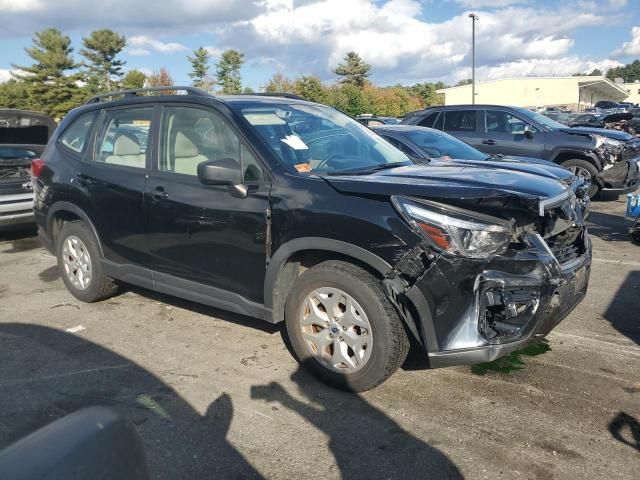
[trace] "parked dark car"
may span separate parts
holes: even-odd
[[[594,114],[590,113],[582,114],[574,114],[566,124],[570,127],[585,127],[602,128],[627,132],[631,135],[636,135],[636,129],[634,125],[631,121],[634,115],[630,112],[618,112],[611,114]]]
[[[442,130],[486,153],[538,158],[552,161],[569,169],[591,183],[589,196],[593,197],[601,190],[622,194],[634,191],[640,184],[640,141],[627,133],[613,130],[582,127],[570,128],[539,114],[523,108],[491,105],[459,105],[435,107],[407,114],[402,124],[425,126]]]
[[[368,126],[385,125],[393,125],[398,124],[402,121],[400,119],[393,117],[379,116],[368,114],[363,114],[355,117],[356,120],[364,125]]]
[[[34,160],[36,218],[42,243],[57,256],[60,274],[72,295],[85,302],[99,301],[116,293],[119,280],[274,323],[284,321],[294,355],[324,381],[339,387],[359,391],[377,386],[402,365],[409,349],[409,335],[426,353],[431,368],[490,361],[542,338],[582,300],[587,289],[592,251],[584,220],[587,204],[580,180],[569,172],[519,172],[497,167],[451,161],[436,165],[419,165],[371,130],[330,107],[288,98],[257,96],[214,97],[191,87],[168,87],[189,94],[142,96],[150,89],[98,97],[69,113],[51,140],[41,160]],[[148,134],[144,150],[136,136],[121,131],[110,144],[111,132],[133,125],[144,126]]]
[[[55,122],[49,117],[41,113],[11,109],[0,109],[0,230],[5,230],[16,227],[34,223],[32,207],[33,203],[33,191],[30,171],[32,159],[40,157],[49,138],[56,126]]]

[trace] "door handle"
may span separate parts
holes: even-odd
[[[156,187],[155,187],[151,194],[152,198],[155,200],[161,200],[165,199],[169,197],[169,195],[165,190],[163,186],[158,186]]]
[[[495,145],[496,143],[496,141],[492,139],[487,139],[489,140],[483,140],[482,143],[488,145]]]
[[[80,184],[84,186],[91,185],[99,183],[100,182],[97,182],[89,176],[86,175],[81,173],[76,173],[76,178]]]

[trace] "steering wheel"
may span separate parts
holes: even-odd
[[[321,161],[320,162],[313,170],[322,170],[322,168],[326,166],[332,161],[338,159],[349,160],[347,159],[359,158],[359,157],[352,155],[346,155],[334,154]]]

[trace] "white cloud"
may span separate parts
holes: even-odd
[[[382,3],[371,0],[320,0],[305,3],[274,0],[269,9],[249,20],[240,21],[222,31],[222,40],[246,52],[249,58],[264,55],[290,67],[289,72],[315,73],[326,79],[348,51],[355,50],[372,66],[376,81],[387,83],[439,79],[454,80],[452,72],[470,63],[471,23],[465,12],[441,23],[424,21],[429,17],[429,5],[413,0],[388,0]],[[554,62],[541,62],[537,60],[560,59],[567,57],[575,42],[570,36],[578,28],[603,24],[610,20],[599,9],[575,8],[574,3],[551,7],[537,8],[511,1],[499,2],[508,8],[479,11],[480,20],[476,25],[476,64],[489,66],[524,60],[536,61],[541,67]]]
[[[500,8],[527,3],[528,0],[455,0],[457,4],[465,8],[475,9],[480,8]]]
[[[11,71],[6,69],[0,69],[0,83],[3,83],[11,79],[12,78],[11,73]]]
[[[636,56],[640,55],[640,26],[634,26],[631,31],[631,40],[622,44],[621,48],[620,48],[613,52],[615,56]]]
[[[5,14],[9,13],[22,12],[31,12],[42,9],[45,6],[41,0],[0,0],[0,13]]]
[[[183,52],[189,50],[185,45],[175,42],[168,42],[166,43],[144,35],[140,35],[129,38],[127,41],[129,47],[128,50],[129,55],[137,56],[142,56],[151,54],[151,51],[168,54]]]

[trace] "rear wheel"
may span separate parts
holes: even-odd
[[[105,299],[116,293],[117,285],[113,279],[104,275],[100,259],[98,244],[92,232],[83,222],[75,221],[64,223],[56,238],[56,247],[59,272],[67,288],[75,297],[84,302],[93,302]]]
[[[599,186],[596,180],[596,178],[598,171],[596,167],[588,161],[580,159],[570,159],[562,162],[561,166],[569,170],[576,175],[582,178],[590,183],[588,194],[591,199],[599,192]]]
[[[321,380],[333,386],[352,391],[364,391],[379,385],[396,371],[405,360],[409,347],[409,341],[404,327],[394,307],[388,300],[377,279],[363,269],[345,262],[329,261],[313,267],[303,273],[295,283],[287,299],[285,311],[286,326],[291,345],[298,360]]]

